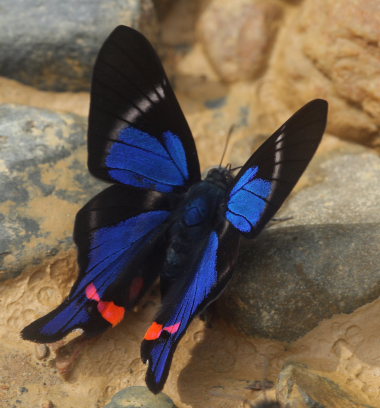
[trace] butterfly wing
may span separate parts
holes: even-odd
[[[179,195],[169,193],[185,191],[188,186],[200,179],[199,163],[193,138],[157,55],[147,40],[138,32],[128,27],[120,26],[113,31],[100,50],[94,69],[92,84],[88,135],[89,169],[92,174],[104,180],[118,183],[92,199],[77,215],[74,236],[79,252],[80,274],[67,299],[58,308],[25,328],[21,333],[24,338],[40,342],[50,342],[58,340],[75,328],[82,328],[87,335],[94,335],[121,321],[127,309],[133,307],[156,278],[162,261],[164,240],[158,238],[165,228],[165,223],[176,204]]]
[[[291,191],[304,171],[314,154],[319,144],[325,128],[327,119],[327,101],[318,99],[310,102],[298,111],[265,142],[258,149],[251,157],[239,172],[228,192],[225,208],[225,216],[237,230],[249,238],[257,235],[279,208]]]
[[[239,233],[226,222],[222,226],[216,230],[211,231],[198,245],[201,249],[195,261],[190,266],[188,270],[184,270],[179,281],[175,281],[166,292],[163,300],[163,304],[154,322],[147,331],[141,346],[141,355],[144,362],[149,362],[146,378],[147,385],[154,394],[161,391],[167,378],[174,352],[179,342],[195,315],[199,313],[210,303],[216,299],[224,288],[231,275],[231,270],[237,256],[239,241]]]
[[[176,196],[120,185],[113,185],[96,196],[77,213],[74,236],[79,252],[80,274],[67,299],[53,311],[29,325],[22,332],[22,337],[29,340],[46,343],[57,341],[74,329],[81,327],[89,337],[119,323],[123,319],[125,312],[133,307],[158,276],[159,264],[162,260],[162,239],[158,240],[165,228],[165,223],[176,203]]]
[[[119,26],[110,35],[100,50],[94,69],[92,83],[88,133],[89,169],[94,176],[106,180],[163,192],[182,191],[190,185],[200,180],[200,169],[195,145],[191,132],[156,53],[146,38],[140,33],[129,27]]]

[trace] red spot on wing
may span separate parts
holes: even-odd
[[[134,303],[136,301],[140,294],[144,286],[144,279],[141,277],[135,277],[132,281],[130,286],[129,293],[129,301],[130,303]]]
[[[159,338],[161,334],[163,327],[164,326],[155,322],[154,322],[147,331],[144,337],[145,340],[155,340]]]
[[[163,330],[171,334],[173,334],[177,332],[180,326],[181,322],[179,322],[173,325],[164,327],[162,326],[164,325],[154,322],[150,327],[146,333],[144,339],[147,340],[155,340],[159,338]]]
[[[125,308],[117,305],[112,301],[102,301],[93,282],[91,283],[85,288],[86,297],[91,300],[98,302],[97,309],[104,319],[111,323],[113,327],[120,323],[123,319],[125,314]]]
[[[176,333],[178,330],[180,326],[181,322],[179,322],[175,324],[170,326],[165,327],[162,329],[172,334]]]

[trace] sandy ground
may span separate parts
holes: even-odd
[[[0,389],[1,406],[42,407],[44,402],[50,400],[60,408],[82,407],[84,398],[88,407],[101,407],[116,391],[128,385],[144,385],[145,368],[139,357],[140,342],[158,306],[158,294],[155,290],[143,303],[139,310],[131,313],[120,326],[91,341],[61,348],[57,357],[55,350],[64,343],[51,345],[49,354],[44,358],[45,348],[21,340],[18,333],[25,324],[53,307],[62,299],[76,274],[75,252],[71,251],[59,255],[45,264],[30,269],[16,279],[7,281],[0,289],[1,306],[0,311],[0,368],[1,372]],[[285,362],[300,362],[328,377],[374,406],[379,406],[380,346],[380,327],[376,324],[380,311],[380,299],[348,315],[338,315],[322,323],[302,338],[291,344],[256,338],[248,338],[233,329],[220,319],[214,319],[211,328],[206,328],[203,322],[197,319],[190,327],[177,350],[167,384],[164,391],[173,398],[179,408],[190,407],[196,408],[207,407],[223,408],[244,407],[244,400],[253,401],[264,397],[263,391],[250,391],[245,388],[251,381],[267,379],[274,381]],[[74,356],[74,363],[71,368],[67,361]],[[273,395],[273,391],[268,391],[267,396]]]

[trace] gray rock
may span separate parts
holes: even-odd
[[[103,408],[176,408],[172,400],[162,392],[157,395],[155,395],[150,392],[147,387],[141,386],[132,386],[124,389],[114,395],[110,403]]]
[[[58,0],[43,1],[39,0],[31,2],[27,0],[3,0],[0,7],[0,75],[6,76],[41,89],[49,90],[68,91],[87,90],[94,61],[101,44],[114,28],[119,24],[130,25],[142,31],[150,38],[155,39],[157,32],[157,26],[154,8],[151,0],[116,0],[106,1],[102,0],[84,1],[67,0],[62,2]]]
[[[86,166],[86,123],[84,119],[71,114],[60,114],[49,111],[22,106],[0,105],[0,260],[1,280],[18,275],[25,267],[36,263],[40,260],[72,245],[71,237],[75,213],[88,199],[103,188],[105,184],[96,180],[89,175]]]
[[[289,201],[282,214],[294,218],[287,222],[287,226],[303,224],[337,223],[342,224],[374,222],[380,222],[380,156],[369,150],[358,146],[355,150],[350,146],[351,153],[336,154],[323,160],[319,160],[311,169],[313,173],[314,185],[301,191]]]
[[[295,217],[289,221],[280,223],[265,231],[254,241],[243,245],[233,280],[219,302],[219,306],[226,319],[249,335],[258,335],[285,341],[292,341],[305,334],[320,322],[336,313],[350,313],[360,306],[376,299],[380,294],[380,268],[378,255],[380,251],[380,220],[379,213],[380,191],[380,158],[373,153],[359,149],[358,154],[338,154],[320,161],[314,168],[316,184],[302,190],[291,199],[280,215]]]
[[[290,363],[281,371],[279,381],[276,389],[279,400],[285,407],[314,408],[332,407],[347,408],[375,408],[367,404],[360,396],[354,395],[339,384],[324,376],[310,370],[299,364],[292,364]]]

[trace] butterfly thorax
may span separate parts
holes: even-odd
[[[228,168],[218,166],[220,167],[211,168],[208,172],[206,176],[205,181],[207,181],[213,184],[214,184],[224,191],[224,193],[225,193],[227,189],[231,184],[234,178],[231,172]]]

